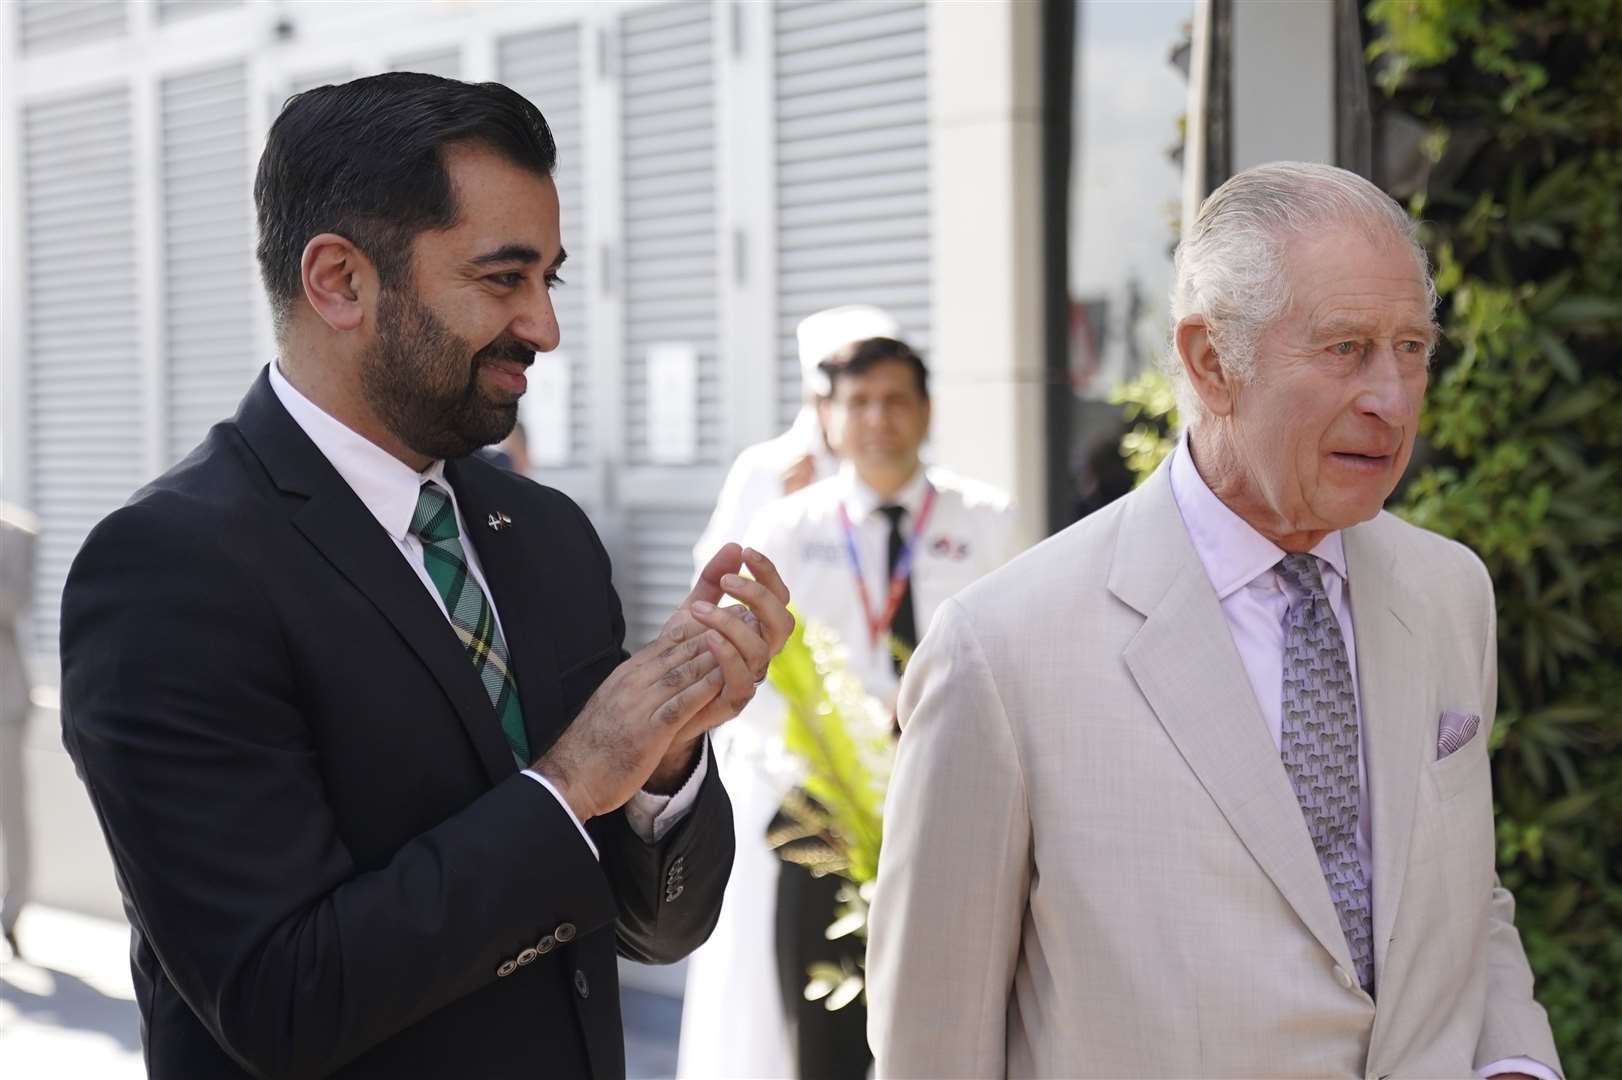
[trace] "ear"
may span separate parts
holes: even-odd
[[[1180,320],[1175,330],[1175,342],[1181,363],[1195,391],[1212,416],[1229,416],[1234,410],[1236,386],[1231,375],[1224,367],[1212,339],[1203,315],[1193,314]]]
[[[307,244],[301,257],[301,275],[306,298],[314,312],[332,329],[342,333],[360,328],[378,293],[378,281],[374,265],[350,240],[338,234],[324,233],[314,237]]]

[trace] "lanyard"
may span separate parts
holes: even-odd
[[[907,588],[912,563],[917,544],[927,527],[936,500],[936,490],[932,485],[927,488],[924,502],[917,516],[915,526],[901,551],[891,574],[887,598],[882,612],[874,613],[862,570],[853,526],[843,501],[838,507],[847,553],[854,574],[856,587],[870,636],[870,647],[876,647],[893,622]]]

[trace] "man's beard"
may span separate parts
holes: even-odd
[[[487,360],[512,360],[527,365],[533,361],[534,350],[506,336],[477,351],[449,330],[420,298],[401,288],[384,288],[379,299],[377,339],[361,360],[361,386],[369,404],[392,433],[414,452],[435,459],[458,458],[506,438],[517,421],[517,400],[496,402],[481,392],[477,374]]]

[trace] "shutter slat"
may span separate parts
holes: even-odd
[[[559,193],[564,246],[570,253],[562,274],[566,281],[584,283],[595,246],[584,226],[589,208],[584,175],[585,135],[583,125],[584,99],[580,29],[575,23],[505,37],[497,43],[498,79],[529,99],[545,115],[557,147],[558,164],[555,179]],[[592,383],[594,368],[586,288],[572,284],[551,293],[559,324],[562,350],[569,362],[568,459],[561,466],[584,462],[592,455]]]
[[[779,379],[778,396],[781,419],[786,425],[800,406],[801,380],[795,329],[799,321],[817,310],[842,304],[871,303],[887,308],[902,324],[904,337],[917,348],[928,348],[930,275],[927,5],[919,0],[820,2],[779,4],[774,8]]]
[[[216,422],[232,415],[254,376],[255,358],[251,314],[254,297],[252,212],[248,187],[251,163],[248,141],[247,70],[241,62],[164,79],[160,91],[165,285],[164,296],[168,460],[175,461],[190,451]]]
[[[42,522],[35,582],[34,649],[44,658],[56,655],[59,598],[68,566],[92,524],[121,504],[143,480],[140,447],[143,443],[135,239],[131,225],[135,217],[130,95],[124,87],[23,106],[20,127],[26,328],[25,355],[30,441],[27,500]],[[43,24],[29,22],[44,5],[21,4],[24,48],[51,39]],[[94,163],[93,178],[85,183],[64,182],[65,163]],[[122,30],[123,8],[116,4],[116,25]],[[87,13],[107,5],[85,5]]]
[[[705,513],[638,509],[629,515],[628,528],[632,590],[627,598],[628,648],[636,649],[653,640],[670,614],[689,592],[693,572],[692,549],[708,520]]]
[[[647,349],[654,344],[683,343],[697,350],[697,463],[720,459],[720,402],[701,388],[719,382],[718,341],[719,328],[716,175],[717,161],[712,10],[708,4],[678,2],[636,11],[621,17],[619,58],[622,86],[622,154],[624,257],[626,452],[631,464],[648,462],[649,420]]]
[[[71,3],[60,0],[21,0],[16,5],[20,45],[25,54],[78,45],[88,41],[123,35],[128,32],[127,9],[124,0],[75,0]]]

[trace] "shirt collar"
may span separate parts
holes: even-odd
[[[421,484],[430,481],[437,483],[454,502],[454,494],[444,478],[444,462],[437,459],[421,474],[327,413],[297,390],[280,371],[278,361],[270,365],[269,379],[272,389],[287,411],[392,538],[399,542],[405,539],[416,508]]]
[[[1173,496],[1198,555],[1220,601],[1264,575],[1275,580],[1274,567],[1287,554],[1249,525],[1213,493],[1194,464],[1185,431],[1174,450],[1170,476]],[[1337,529],[1327,534],[1311,551],[1345,582],[1347,574],[1342,535]]]
[[[882,505],[899,505],[907,509],[909,522],[915,522],[930,485],[925,468],[921,463],[914,474],[893,498],[883,499],[860,479],[853,464],[847,461],[841,464],[838,479],[839,488],[844,505],[852,523],[859,526]]]

